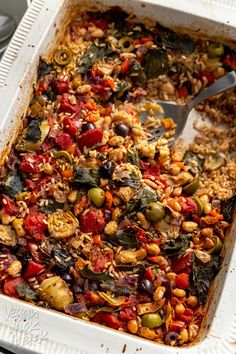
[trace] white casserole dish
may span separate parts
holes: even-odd
[[[180,354],[185,352],[198,354],[209,353],[235,353],[236,337],[236,317],[234,311],[236,307],[236,286],[235,282],[236,268],[236,256],[232,257],[235,246],[234,236],[236,227],[235,222],[226,241],[226,252],[221,270],[213,284],[212,294],[207,313],[198,339],[194,345],[182,348],[163,346],[147,340],[112,330],[52,311],[46,310],[0,294],[0,344],[18,353],[28,353],[89,354],[107,353],[116,354],[155,354],[176,353]],[[35,0],[25,16],[0,64],[0,150],[3,151],[14,138],[22,116],[28,104],[32,85],[35,80],[39,55],[49,53],[57,31],[61,26],[72,5],[83,3],[78,0]],[[119,5],[125,10],[143,16],[147,16],[159,21],[164,25],[186,28],[196,31],[200,31],[209,35],[233,40],[236,33],[236,1],[204,0],[192,1],[182,0],[177,3],[172,0],[125,1],[101,0],[100,4],[108,6]],[[98,5],[96,1],[88,0],[85,5]]]

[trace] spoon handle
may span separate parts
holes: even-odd
[[[236,86],[236,71],[232,71],[225,75],[221,78],[216,81],[210,86],[203,91],[196,97],[190,102],[187,105],[190,111],[196,104],[197,104],[211,96],[218,94]]]

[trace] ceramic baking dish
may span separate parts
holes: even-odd
[[[18,353],[97,354],[101,353],[112,354],[138,354],[192,353],[196,354],[211,353],[236,353],[236,285],[235,281],[236,271],[235,242],[234,237],[236,226],[236,219],[226,240],[224,261],[220,272],[216,278],[212,287],[206,316],[197,340],[193,345],[183,348],[175,348],[156,344],[150,341],[93,324],[50,310],[43,309],[4,295],[0,295],[0,344]],[[0,150],[4,151],[10,145],[14,138],[29,101],[32,85],[36,79],[37,66],[39,55],[51,53],[52,43],[56,43],[55,39],[70,11],[72,6],[83,3],[79,0],[35,0],[24,17],[7,50],[0,64]],[[95,6],[100,9],[104,6],[118,5],[128,12],[152,18],[167,26],[186,29],[233,41],[236,34],[236,4],[234,0],[191,0],[181,0],[177,1],[169,0],[128,1],[102,0],[100,2],[87,0],[86,7]]]

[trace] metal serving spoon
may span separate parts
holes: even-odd
[[[176,124],[176,130],[173,136],[174,139],[173,142],[181,135],[186,124],[189,114],[194,107],[195,106],[202,101],[210,97],[230,89],[236,86],[236,71],[232,71],[227,74],[221,78],[217,80],[210,86],[203,91],[196,97],[190,102],[184,105],[178,105],[172,102],[160,100],[155,100],[155,102],[161,105],[164,111],[165,117],[171,117]],[[166,132],[163,127],[152,131],[153,135],[150,137],[149,142],[157,140]],[[143,123],[147,120],[147,115],[141,115],[141,122]]]
[[[10,39],[14,32],[16,28],[16,24],[14,19],[11,16],[3,14],[0,14],[0,53],[2,53],[6,48],[10,40]]]

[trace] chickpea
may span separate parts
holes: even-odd
[[[155,291],[153,294],[153,299],[156,301],[158,301],[162,299],[166,290],[167,289],[163,286],[159,286]]]
[[[112,221],[116,221],[121,214],[121,210],[119,208],[115,208],[112,212]]]
[[[181,170],[179,166],[175,165],[172,165],[170,168],[170,173],[175,176],[179,174]]]
[[[46,174],[51,175],[52,175],[54,170],[52,166],[48,163],[45,163],[43,167],[43,170]]]
[[[205,241],[204,245],[206,249],[210,249],[214,247],[214,241],[210,238],[206,238]]]
[[[115,136],[111,138],[110,138],[108,142],[111,146],[119,146],[123,145],[124,141],[124,138],[121,136]]]
[[[137,213],[137,217],[141,225],[145,230],[149,230],[151,225],[151,224],[145,217],[143,213],[139,212]]]
[[[209,203],[209,199],[208,195],[204,194],[199,197],[202,202],[205,203]]]
[[[22,267],[22,265],[20,261],[16,260],[14,260],[11,264],[7,270],[8,274],[12,276],[13,277],[14,277],[18,276],[21,271]]]
[[[173,195],[173,196],[177,197],[181,195],[182,191],[182,187],[178,187],[174,189],[172,193]]]
[[[19,237],[24,237],[26,234],[26,232],[23,225],[24,221],[24,220],[19,218],[15,218],[12,223],[12,225],[14,228],[16,232]]]
[[[197,306],[198,304],[198,298],[195,296],[192,295],[188,297],[187,301],[186,301],[189,306],[193,308]]]
[[[210,203],[206,203],[204,206],[204,213],[207,215],[211,212],[212,208],[211,204]]]
[[[153,340],[155,338],[156,334],[155,335],[155,330],[147,328],[148,327],[141,327],[140,331],[140,335],[145,338]]]
[[[136,334],[138,331],[138,324],[137,320],[131,320],[127,322],[127,327],[129,331],[133,334]]]
[[[118,148],[117,148],[115,149],[114,149],[110,151],[109,150],[108,156],[109,154],[109,159],[110,159],[115,162],[120,161],[121,161],[123,157],[123,153],[122,149]]]
[[[186,291],[182,289],[176,288],[177,289],[173,289],[172,292],[173,295],[181,298],[186,296]]]
[[[161,251],[160,252],[160,248],[157,244],[153,243],[150,243],[152,244],[147,244],[147,246],[146,246],[148,254],[155,256],[158,256],[159,255]]]
[[[199,225],[195,222],[189,221],[186,221],[182,222],[182,229],[187,232],[192,232],[197,230],[198,226]]]
[[[201,235],[205,237],[210,238],[213,236],[213,229],[211,228],[203,228],[201,231]]]
[[[69,202],[73,204],[75,203],[78,195],[78,191],[77,190],[73,190],[69,193],[68,198]]]
[[[175,306],[175,312],[178,314],[183,314],[185,311],[185,306],[183,304],[179,304]]]
[[[176,277],[176,273],[172,272],[168,272],[170,273],[167,273],[167,276],[170,281],[174,281]]]
[[[116,233],[118,225],[116,221],[110,221],[106,226],[104,231],[105,231],[106,234],[110,235],[114,235]]]

